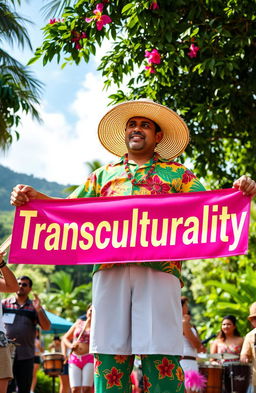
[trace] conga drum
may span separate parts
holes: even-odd
[[[203,365],[199,365],[199,372],[203,375],[204,375],[207,380],[207,382],[206,386],[203,391],[203,393],[222,393],[222,381],[223,369],[221,365],[201,364]]]
[[[234,392],[239,393],[246,393],[247,390],[251,382],[251,377],[252,373],[251,369],[251,365],[239,362],[224,362],[223,367],[223,393],[230,393]]]
[[[63,354],[59,352],[46,352],[42,355],[43,363],[43,367],[45,374],[46,374],[53,377],[58,376],[60,375],[63,370],[64,358]]]

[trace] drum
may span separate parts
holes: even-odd
[[[251,380],[251,365],[238,362],[227,362],[223,364],[223,393],[230,393],[234,392],[239,393],[245,393],[250,384]]]
[[[223,370],[221,365],[209,365],[201,364],[203,365],[199,365],[199,372],[203,375],[204,375],[207,380],[207,384],[204,390],[203,389],[203,393],[222,393],[222,376]]]
[[[59,376],[63,370],[64,357],[62,353],[58,352],[50,353],[52,352],[46,352],[42,355],[43,361],[43,367],[45,374],[55,377],[55,376]]]

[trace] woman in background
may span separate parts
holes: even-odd
[[[217,337],[213,342],[210,350],[211,354],[223,354],[223,358],[221,362],[223,363],[225,362],[238,360],[242,348],[243,340],[236,326],[236,317],[232,315],[228,315],[223,318],[220,332],[218,333]],[[225,353],[231,354],[235,355],[233,359],[231,358],[225,359]]]
[[[34,365],[33,370],[33,375],[31,387],[31,393],[34,393],[37,382],[37,373],[39,369],[41,361],[41,355],[44,351],[44,349],[41,343],[40,336],[40,332],[39,328],[36,328],[35,347]]]
[[[78,319],[75,323],[63,337],[63,341],[66,346],[71,349],[68,362],[69,364],[69,373],[70,385],[72,393],[90,393],[93,385],[94,363],[94,358],[92,354],[89,354],[89,346],[90,336],[91,318],[92,310],[91,305],[88,309],[86,314],[87,318],[85,321],[80,319]]]

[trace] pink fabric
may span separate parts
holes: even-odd
[[[79,356],[78,356],[75,354],[71,353],[69,357],[69,359],[68,363],[73,364],[74,364],[81,369],[83,369],[86,364],[90,363],[94,363],[94,358],[92,354],[87,354]]]
[[[83,343],[89,344],[90,340],[90,331],[86,329],[82,334],[80,338],[79,337],[82,330],[84,330],[83,329],[85,322],[85,321],[80,320],[82,321],[78,321],[73,334],[76,342],[78,338],[80,339],[79,340],[78,342]]]
[[[12,263],[65,265],[69,264],[116,263],[151,261],[170,261],[220,257],[234,255],[245,254],[248,249],[248,232],[250,213],[250,198],[233,189],[165,195],[146,195],[115,197],[88,198],[59,200],[33,200],[22,207],[16,209],[9,261]]]

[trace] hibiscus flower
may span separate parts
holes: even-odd
[[[142,186],[149,190],[152,195],[161,194],[166,194],[170,192],[170,186],[167,184],[161,181],[161,179],[156,175],[148,179],[146,184],[142,184]]]
[[[159,374],[158,378],[161,379],[168,377],[171,379],[175,378],[174,377],[172,371],[175,367],[175,366],[172,361],[165,357],[163,357],[162,362],[163,363],[157,364],[158,363],[160,362],[158,361],[154,362],[158,365],[155,365],[159,372]]]

